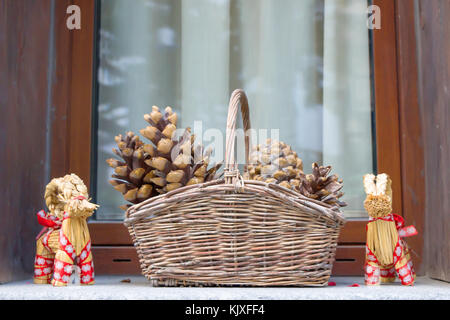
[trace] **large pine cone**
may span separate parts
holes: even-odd
[[[217,178],[216,174],[221,165],[220,163],[209,168],[211,151],[203,152],[203,148],[199,145],[194,148],[195,136],[191,135],[189,127],[181,137],[175,137],[177,116],[170,107],[166,108],[163,115],[158,107],[154,106],[151,113],[143,117],[150,125],[139,132],[152,143],[146,145],[133,133],[128,133],[126,137],[117,136],[116,141],[120,150],[114,149],[115,154],[121,157],[124,161],[112,159],[107,160],[108,164],[116,170],[111,184],[124,195],[124,199],[134,204],[139,203],[153,196],[171,191],[187,185],[199,184]]]

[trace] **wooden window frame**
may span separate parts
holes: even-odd
[[[380,30],[373,30],[373,72],[375,108],[377,164],[378,172],[387,172],[393,179],[394,211],[403,215],[409,223],[413,223],[421,232],[424,228],[424,178],[422,174],[424,169],[423,148],[421,143],[422,133],[418,100],[417,79],[418,80],[416,46],[414,27],[414,0],[374,0],[373,4],[380,6],[382,21]],[[91,170],[91,135],[93,126],[92,109],[95,103],[93,94],[96,87],[95,52],[98,39],[95,30],[97,0],[56,1],[55,16],[56,75],[59,80],[56,85],[53,101],[57,107],[53,121],[51,176],[59,176],[69,172],[76,172],[89,186]],[[89,223],[96,266],[98,274],[140,274],[139,262],[130,237],[124,225],[119,222],[104,222],[94,221]],[[364,261],[365,229],[366,219],[348,221],[340,235],[333,275],[362,275],[362,268]],[[80,6],[82,14],[82,30],[69,31],[65,26],[65,10],[70,3]],[[413,257],[417,268],[421,274],[423,239],[423,235],[407,241],[415,253]]]

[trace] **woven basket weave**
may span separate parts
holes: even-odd
[[[227,125],[225,168],[224,179],[198,185],[187,186],[145,201],[128,209],[125,222],[138,253],[143,274],[156,286],[212,286],[216,285],[251,286],[323,286],[328,283],[334,259],[340,229],[346,221],[339,209],[305,197],[295,192],[277,185],[254,181],[243,181],[234,158],[234,142],[237,115],[240,103],[245,130],[250,129],[249,112],[247,99],[243,90],[236,90],[231,97]],[[249,138],[246,137],[246,160],[248,164]]]

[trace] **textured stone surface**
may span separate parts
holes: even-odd
[[[363,286],[363,278],[339,277],[330,280],[338,284],[332,287],[318,288],[159,288],[151,287],[144,277],[132,276],[98,276],[94,286],[84,287],[73,285],[63,288],[54,288],[49,285],[34,285],[31,280],[0,285],[0,299],[69,299],[73,300],[84,299],[88,300],[107,299],[127,300],[125,299],[174,300],[256,300],[262,299],[267,300],[321,300],[338,299],[355,300],[372,299],[376,300],[441,299],[450,299],[450,284],[425,278],[418,278],[414,287],[403,287],[398,283],[374,287]],[[361,287],[348,287],[355,283]],[[120,282],[128,278],[130,283]]]

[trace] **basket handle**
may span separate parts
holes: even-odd
[[[235,140],[235,136],[237,116],[239,108],[239,103],[241,106],[241,110],[245,133],[251,128],[249,114],[249,108],[247,96],[242,89],[237,89],[232,94],[230,100],[228,112],[226,135],[225,167],[225,183],[232,183],[232,179],[239,177],[238,167],[235,160],[234,154]],[[245,163],[247,166],[249,159],[249,153],[250,137],[246,133],[245,137]]]

